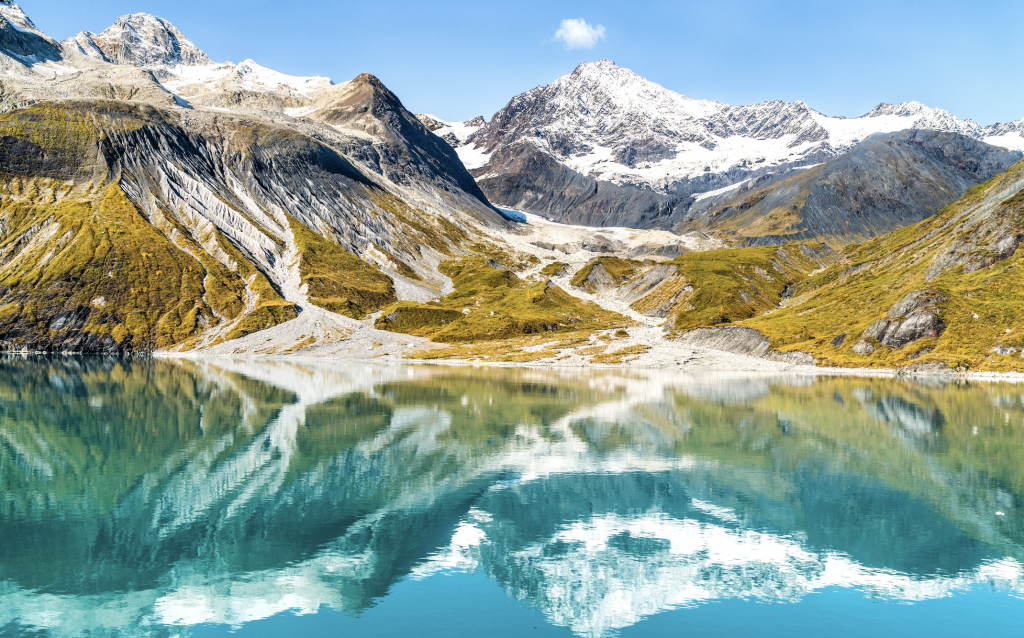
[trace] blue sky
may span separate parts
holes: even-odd
[[[879,102],[917,100],[987,124],[1024,118],[1024,70],[1020,50],[1024,32],[1024,1],[856,0],[603,1],[573,2],[559,0],[510,2],[368,0],[361,2],[243,0],[19,0],[23,8],[42,30],[61,40],[80,30],[100,31],[125,13],[148,12],[169,20],[216,61],[252,59],[265,66],[296,75],[325,75],[340,83],[364,71],[375,74],[400,97],[409,109],[459,121],[481,114],[488,118],[514,95],[568,73],[581,61],[607,58],[669,88],[689,96],[743,105],[771,99],[800,100],[829,115],[859,116]],[[603,33],[590,48],[572,48],[554,36],[566,19],[580,20]]]

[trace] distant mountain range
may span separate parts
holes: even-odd
[[[569,75],[516,96],[488,122],[447,123],[436,118],[435,132],[452,143],[489,198],[499,205],[540,214],[558,221],[604,226],[658,227],[680,230],[718,227],[714,216],[742,191],[780,181],[860,149],[873,135],[908,130],[936,131],[952,134],[930,142],[928,157],[903,175],[906,181],[927,180],[925,189],[896,189],[879,195],[892,203],[868,209],[841,200],[828,213],[861,220],[847,236],[815,223],[822,210],[814,208],[802,213],[804,202],[795,200],[797,218],[779,238],[824,237],[841,243],[890,231],[896,218],[902,223],[920,220],[967,189],[1011,165],[1024,149],[1024,120],[987,127],[919,103],[881,104],[864,116],[852,119],[825,116],[802,102],[773,101],[740,107],[679,95],[607,60],[582,64]],[[757,225],[779,226],[774,220],[758,221]],[[942,165],[939,177],[931,173],[937,162]],[[928,191],[924,204],[917,199],[922,190]],[[754,244],[766,235],[757,231]],[[745,237],[743,228],[731,236]]]

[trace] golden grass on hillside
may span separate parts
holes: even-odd
[[[791,245],[719,250],[689,253],[667,263],[677,269],[677,275],[632,307],[645,312],[662,305],[670,316],[674,330],[678,333],[695,328],[735,322],[753,317],[776,308],[789,288],[815,269],[827,258],[818,244]]]
[[[456,291],[436,302],[425,304],[402,302],[385,310],[375,327],[387,330],[428,337],[437,342],[493,341],[522,335],[565,332],[631,325],[631,320],[572,296],[556,286],[525,281],[509,270],[496,267],[483,257],[469,257],[442,263],[440,270],[452,279]]]
[[[1024,369],[1020,351],[1024,346],[1024,255],[1021,250],[1009,258],[967,274],[961,265],[928,282],[924,275],[937,256],[954,243],[969,237],[987,220],[1005,220],[1011,232],[1024,232],[1024,202],[1019,196],[1000,201],[998,194],[1024,173],[1024,161],[996,178],[969,190],[966,195],[929,219],[849,249],[841,262],[802,282],[795,292],[800,303],[742,322],[772,338],[772,347],[783,351],[796,350],[810,353],[826,365],[869,367],[895,367],[913,364],[937,364],[952,368],[1004,371]],[[922,339],[900,348],[881,347],[871,355],[859,355],[851,351],[865,329],[908,293],[920,289],[935,290],[949,299],[939,305],[946,329],[939,337]],[[1018,351],[1007,356],[992,353],[994,346],[1015,347]],[[834,346],[833,341],[845,334],[841,344]]]
[[[370,264],[290,216],[289,220],[300,255],[300,272],[311,302],[331,311],[357,319],[397,300],[392,279],[382,272],[377,266]]]

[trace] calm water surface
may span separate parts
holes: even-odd
[[[215,361],[210,363],[87,359],[0,359],[0,636],[771,636],[1021,636],[1024,625],[1024,386],[913,380],[703,375],[609,371],[559,371]]]

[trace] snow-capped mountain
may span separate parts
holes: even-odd
[[[781,166],[841,153],[872,134],[910,129],[938,130],[952,132],[987,141],[1008,125],[982,126],[968,119],[961,119],[944,110],[913,102],[896,105],[880,104],[863,117],[849,119],[823,115],[802,102],[771,101],[740,107],[713,101],[688,98],[648,80],[607,60],[581,64],[572,74],[513,98],[474,138],[470,149],[481,150],[486,158],[504,146],[528,141],[578,172],[617,183],[662,186],[683,179],[751,164]],[[1019,120],[1014,139],[1001,139],[1001,146],[1024,151]],[[467,149],[462,152],[470,169],[483,165]]]
[[[249,59],[237,65],[231,62],[215,63],[167,20],[144,13],[122,16],[116,23],[97,35],[86,31],[64,41],[64,46],[72,51],[114,64],[141,67],[151,70],[167,90],[185,99],[200,98],[199,105],[219,107],[241,106],[280,111],[285,108],[300,108],[313,93],[334,85],[330,78],[290,76],[264,67]],[[283,100],[239,99],[238,92],[272,95]],[[210,94],[232,94],[229,98]]]
[[[215,89],[229,82],[246,89],[254,91],[267,90],[289,90],[307,96],[318,90],[326,88],[333,84],[329,78],[317,76],[301,77],[284,74],[259,65],[250,58],[236,65],[229,63],[220,65],[171,67],[169,71],[181,79],[164,82],[165,86],[186,95],[191,94],[199,87],[211,89]]]
[[[508,223],[488,202],[449,144],[431,134],[378,79],[367,73],[337,87],[325,78],[299,78],[278,73],[251,62],[216,64],[169,22],[147,15],[126,16],[98,35],[82,33],[62,45],[38,31],[15,3],[0,0],[0,108],[6,132],[0,142],[1,190],[18,189],[18,201],[45,218],[8,229],[14,238],[5,257],[4,299],[46,296],[46,308],[39,315],[10,317],[0,334],[2,343],[36,344],[29,349],[120,352],[176,347],[187,338],[191,348],[216,342],[215,331],[229,341],[279,326],[285,342],[317,333],[333,340],[359,328],[356,305],[400,298],[421,301],[435,297],[450,280],[436,269],[453,244]],[[54,296],[52,288],[25,285],[21,268],[33,262],[59,280],[69,271],[53,271],[56,254],[82,237],[105,236],[108,222],[119,228],[108,256],[86,250],[70,258],[78,269],[103,259],[120,265],[97,285],[75,279]],[[349,292],[347,283],[304,282],[302,278],[323,254],[337,261],[323,272],[348,277],[362,292]],[[48,205],[58,200],[105,212],[77,221]],[[141,299],[132,283],[151,276],[172,292]],[[145,304],[147,319],[126,328],[123,318],[134,304]],[[97,333],[85,325],[92,320],[120,326],[117,332]],[[0,216],[6,229],[18,210],[7,199]],[[156,333],[154,327],[165,315],[179,331]],[[19,180],[42,180],[40,190],[22,191]],[[194,322],[177,313],[188,305]],[[72,317],[65,307],[86,308]],[[59,177],[61,194],[50,190]],[[60,331],[55,339],[40,329]]]
[[[212,60],[171,24],[165,20],[145,13],[123,16],[100,34],[83,31],[64,41],[65,45],[87,55],[115,64],[149,67],[182,65],[195,66],[212,64]]]
[[[650,223],[650,218],[687,208],[694,197],[768,174],[784,174],[833,159],[874,134],[913,129],[946,131],[1014,150],[1024,149],[1022,122],[986,127],[914,101],[898,105],[882,104],[859,118],[829,117],[800,102],[771,101],[743,106],[686,97],[648,80],[607,60],[581,64],[569,75],[516,96],[464,144],[457,146],[460,157],[496,203],[544,214],[563,215],[560,220],[603,224]],[[564,193],[598,191],[602,186],[627,188],[574,215]],[[623,197],[632,203],[623,207],[635,210],[640,199],[647,218],[599,219],[615,213]],[[544,173],[530,189],[511,192],[508,181],[520,186],[531,177],[524,170]]]

